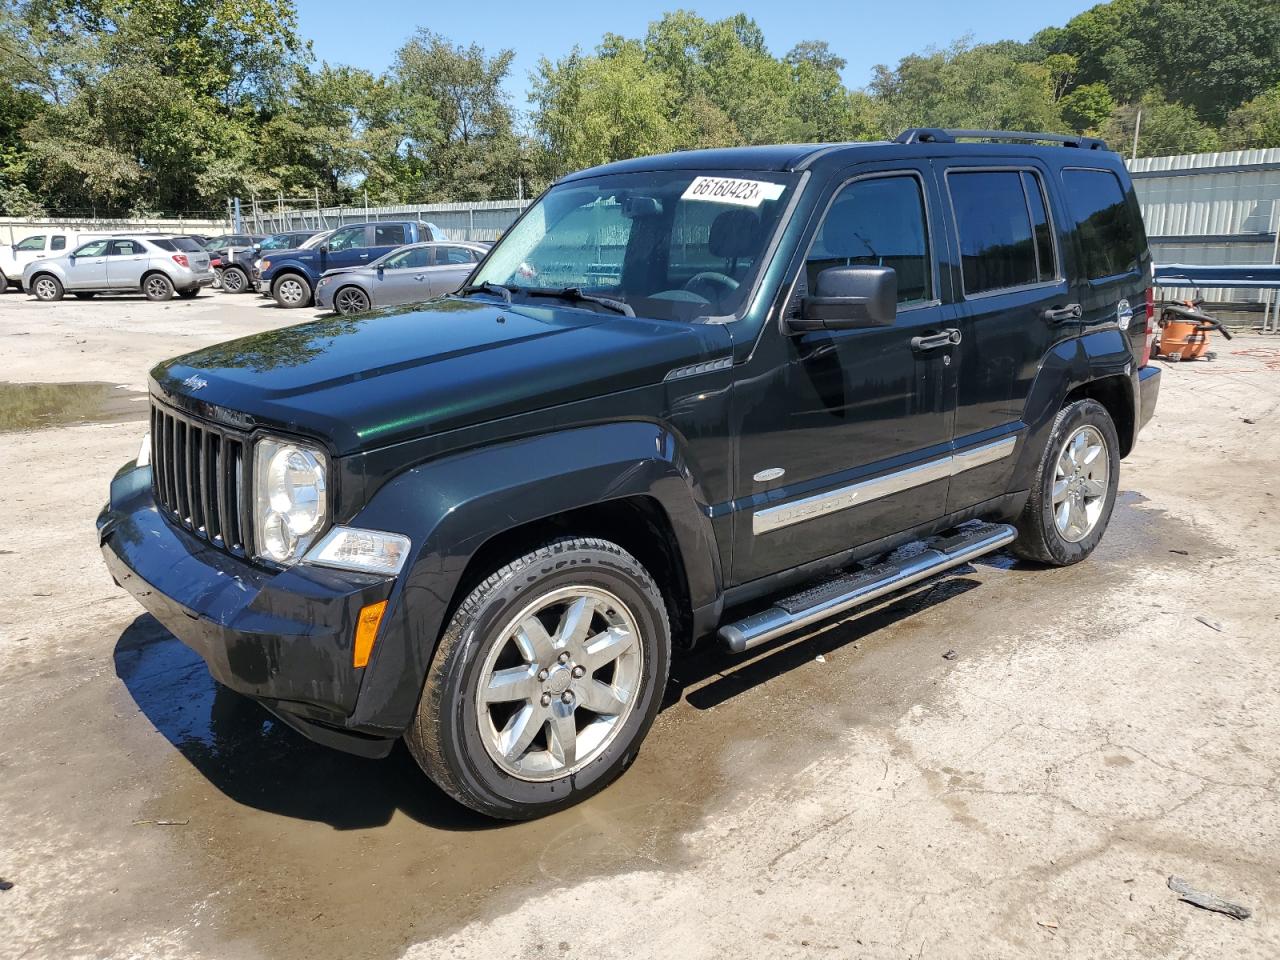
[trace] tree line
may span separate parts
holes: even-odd
[[[666,13],[640,38],[606,34],[594,48],[539,61],[531,76],[528,104],[515,105],[505,91],[515,53],[457,44],[425,28],[408,37],[383,73],[317,61],[299,32],[294,0],[7,0],[0,8],[0,213],[12,215],[169,213],[220,210],[227,196],[311,197],[326,205],[364,198],[380,203],[487,199],[534,193],[566,171],[635,155],[711,146],[886,138],[909,126],[1024,129],[1100,135],[1127,154],[1137,125],[1139,156],[1280,145],[1280,4],[1273,0],[1112,0],[1023,42],[957,43],[875,67],[866,89],[849,89],[841,78],[847,62],[824,40],[803,41],[781,56],[772,52],[760,27],[745,13],[712,22],[684,9]]]

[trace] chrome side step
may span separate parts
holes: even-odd
[[[928,541],[925,549],[919,553],[838,575],[778,601],[767,609],[720,628],[718,636],[730,652],[741,653],[786,633],[805,627],[855,606],[872,601],[1005,546],[1016,538],[1016,530],[1009,524],[971,524],[958,528],[954,535]]]

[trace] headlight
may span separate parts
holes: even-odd
[[[269,269],[271,265],[271,261],[265,259],[260,261],[260,269],[265,270]]]
[[[300,442],[263,438],[256,442],[254,454],[255,539],[258,556],[281,563],[294,563],[302,556],[327,522],[327,459],[322,450]]]
[[[318,286],[325,286],[333,281],[333,277],[322,277],[319,281]]]
[[[307,563],[318,565],[394,576],[399,574],[407,559],[411,543],[408,537],[395,533],[339,526],[334,527],[305,557]]]

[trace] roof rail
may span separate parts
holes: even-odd
[[[1109,150],[1104,140],[1091,137],[1038,132],[928,128],[908,128],[896,138],[896,142],[906,144],[925,142],[940,143],[954,143],[962,139],[1025,142],[1037,142],[1058,143],[1068,147],[1097,150]]]

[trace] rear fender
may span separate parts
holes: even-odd
[[[695,608],[714,602],[720,587],[720,570],[706,503],[682,456],[677,436],[656,423],[633,421],[567,430],[486,447],[422,464],[388,481],[351,522],[354,526],[405,533],[413,540],[412,558],[400,578],[349,724],[400,732],[410,723],[435,646],[451,612],[462,577],[472,557],[489,539],[517,527],[583,507],[634,496],[649,496],[665,510],[684,565],[691,602]]]
[[[1029,392],[1023,413],[1026,442],[1021,444],[1010,490],[1024,490],[1029,488],[1041,458],[1056,416],[1072,392],[1105,378],[1123,378],[1128,403],[1136,396],[1136,371],[1126,338],[1122,332],[1113,327],[1057,343],[1045,357]],[[1121,436],[1121,446],[1127,449],[1130,444]]]

